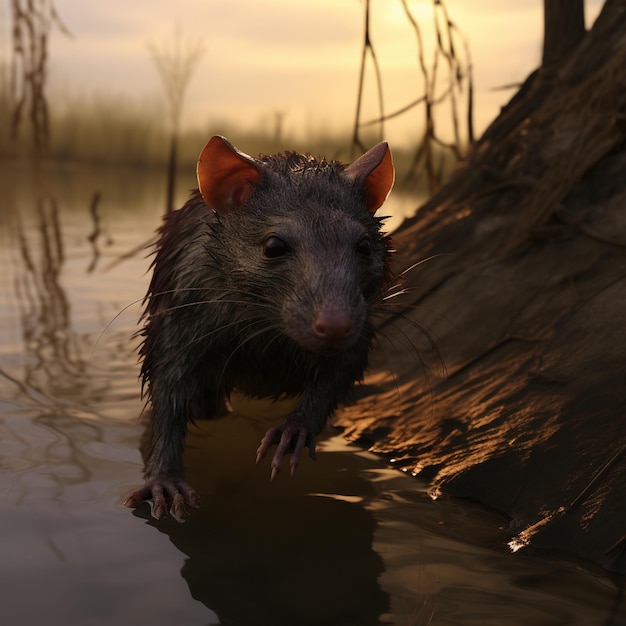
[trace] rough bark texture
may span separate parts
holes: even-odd
[[[535,71],[478,142],[463,168],[395,236],[400,269],[426,257],[434,257],[406,273],[405,309],[384,325],[372,370],[355,405],[341,412],[336,421],[349,436],[394,459],[396,464],[428,480],[442,492],[475,499],[508,514],[518,544],[563,549],[624,572],[626,568],[626,266],[626,0],[608,0],[597,22],[565,63]],[[418,327],[429,328],[447,367],[447,377],[436,375],[438,356]]]

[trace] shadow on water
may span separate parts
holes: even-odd
[[[125,492],[141,481],[138,366],[132,337],[147,284],[149,259],[142,254],[126,255],[149,239],[160,220],[162,189],[154,186],[154,174],[73,170],[45,171],[36,187],[27,172],[12,173],[6,168],[0,172],[4,193],[0,208],[0,528],[2,623],[30,626],[129,624],[317,625],[544,625],[617,626],[626,624],[622,579],[551,557],[513,555],[507,549],[500,516],[463,502],[430,500],[422,484],[382,464],[379,459],[343,442],[331,429],[321,443],[318,463],[304,459],[293,482],[284,474],[270,484],[267,460],[257,467],[253,457],[260,438],[281,409],[234,400],[236,414],[191,428],[186,456],[189,480],[202,495],[202,507],[183,524],[149,519],[147,507],[131,512],[118,505]]]

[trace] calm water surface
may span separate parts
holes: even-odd
[[[445,500],[433,501],[419,482],[389,468],[373,456],[348,445],[331,429],[322,443],[317,464],[305,459],[294,482],[283,476],[270,485],[268,465],[254,466],[254,451],[263,432],[278,419],[271,409],[235,400],[236,413],[191,430],[186,461],[190,482],[200,490],[203,506],[185,523],[149,520],[147,507],[133,512],[118,505],[125,492],[141,482],[138,368],[133,334],[148,279],[145,253],[123,256],[147,242],[160,221],[164,181],[155,174],[49,168],[38,174],[4,164],[0,172],[0,412],[0,624],[13,625],[121,624],[282,626],[315,625],[611,625],[626,624],[626,607],[622,599],[623,581],[549,555],[511,554],[506,547],[505,520],[468,503]],[[101,192],[94,220],[94,192]],[[181,188],[193,186],[192,179],[181,181]]]

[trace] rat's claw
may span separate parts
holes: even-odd
[[[135,508],[145,501],[152,500],[151,515],[156,519],[160,519],[166,516],[168,511],[167,500],[171,501],[170,513],[175,519],[179,520],[188,515],[187,506],[199,508],[199,498],[196,492],[186,483],[180,479],[164,478],[154,478],[149,480],[141,487],[130,493],[122,503],[125,507]]]
[[[290,472],[292,479],[295,477],[295,473],[300,459],[301,454],[309,438],[308,431],[301,429],[298,434],[298,437],[293,450],[292,455],[290,462]]]
[[[152,516],[156,519],[161,519],[166,516],[167,512],[167,507],[163,491],[163,487],[161,484],[157,483],[153,485],[151,492],[152,496],[152,506],[151,510]]]
[[[184,497],[181,492],[177,492],[172,499],[172,503],[170,511],[173,517],[177,519],[180,519],[188,515],[187,508],[186,510]]]
[[[291,458],[290,465],[291,478],[293,479],[300,459],[301,453],[304,447],[304,444],[299,451],[295,451]],[[309,444],[309,455],[312,460],[317,461],[317,457],[315,451],[316,444],[315,443],[315,439],[311,438],[312,440]]]
[[[283,461],[286,455],[291,453],[290,468],[291,477],[294,477],[304,447],[309,447],[311,459],[316,460],[315,451],[315,436],[305,427],[287,422],[269,429],[263,438],[257,451],[256,458],[258,464],[273,444],[278,444],[276,451],[272,459],[270,480],[274,480],[281,470]]]
[[[151,490],[146,484],[142,487],[137,489],[132,492],[123,500],[122,505],[129,508],[135,508],[145,501],[151,498]]]
[[[273,481],[280,471],[282,467],[283,458],[292,448],[292,435],[289,429],[285,428],[280,437],[277,449],[272,459],[271,466],[271,473],[270,480]],[[268,432],[267,438],[270,433]]]
[[[281,431],[280,426],[270,428],[262,439],[256,453],[256,463],[258,464],[266,455],[271,446],[280,441]]]

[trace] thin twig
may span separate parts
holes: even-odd
[[[364,42],[362,50],[360,72],[357,99],[357,106],[352,141],[352,155],[354,158],[357,147],[362,153],[366,149],[360,138],[359,131],[362,125],[360,119],[362,108],[365,74],[365,70],[368,51],[371,56],[376,77],[378,100],[380,115],[378,119],[380,126],[379,133],[382,140],[384,132],[384,106],[383,97],[382,76],[376,53],[373,46],[370,33],[370,1],[366,0],[365,8]]]

